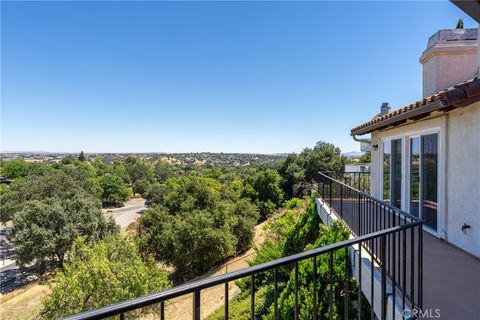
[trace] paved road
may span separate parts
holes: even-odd
[[[145,199],[131,199],[126,203],[124,207],[120,208],[110,209],[109,210],[105,209],[102,210],[106,216],[112,216],[116,223],[120,226],[122,230],[126,228],[129,224],[140,216],[139,210],[146,210],[145,203]]]

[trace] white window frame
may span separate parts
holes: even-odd
[[[380,153],[379,162],[380,160],[379,166],[380,170],[379,183],[380,188],[379,193],[381,201],[384,201],[384,194],[383,192],[384,188],[383,184],[384,168],[384,143],[393,141],[391,140],[396,140],[401,139],[401,149],[402,153],[401,166],[401,172],[402,178],[404,177],[405,169],[404,167],[405,161],[404,155],[405,143],[404,135],[391,135],[393,136],[384,137],[380,139],[380,148],[379,146]],[[405,185],[404,187],[405,179],[402,179],[401,184],[401,210],[404,210],[404,203],[403,199],[404,197],[404,193]],[[390,167],[392,166],[391,162],[392,156],[390,153]],[[390,199],[391,197],[391,186],[390,188]],[[389,203],[391,205],[391,198]],[[389,178],[392,179],[392,177]]]
[[[445,238],[446,234],[446,230],[445,221],[446,217],[445,186],[445,178],[446,172],[445,167],[446,163],[445,142],[444,131],[441,126],[426,128],[427,129],[405,131],[401,134],[389,135],[380,138],[379,143],[379,161],[378,165],[380,174],[378,178],[379,192],[380,197],[383,202],[383,178],[384,168],[383,163],[384,149],[384,143],[392,140],[401,139],[402,153],[402,165],[401,163],[402,179],[401,210],[410,212],[410,189],[411,185],[410,178],[410,139],[412,138],[435,133],[438,135],[438,142],[437,191],[437,230],[435,231],[427,226],[423,226],[425,231],[437,237]]]

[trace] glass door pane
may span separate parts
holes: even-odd
[[[391,203],[394,207],[401,208],[401,199],[402,193],[401,195],[402,183],[402,143],[401,139],[391,140]]]
[[[438,134],[431,134],[422,136],[422,154],[421,158],[422,172],[422,178],[421,182],[422,187],[421,191],[422,195],[422,216],[426,225],[434,230],[437,230],[437,216],[438,204],[437,200],[438,180]]]
[[[410,138],[410,214],[419,217],[419,213],[420,189],[420,137]]]
[[[390,141],[387,141],[383,143],[383,200],[388,203],[390,203],[390,182],[391,158]]]

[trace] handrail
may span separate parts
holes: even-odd
[[[386,229],[333,244],[292,255],[264,263],[248,267],[244,269],[213,277],[188,283],[169,289],[129,300],[87,311],[63,318],[67,320],[75,320],[102,319],[127,312],[191,293],[218,285],[223,284],[256,274],[267,271],[320,255],[332,252],[347,247],[412,228],[422,225],[422,221],[417,221],[406,224]]]
[[[416,217],[412,215],[405,211],[395,207],[390,204],[383,201],[370,195],[369,194],[355,188],[342,182],[327,175],[322,172],[317,172],[322,176],[335,182],[353,191],[358,193],[364,197],[376,202],[379,202],[384,206],[396,212],[401,215],[406,217],[414,221],[420,221],[419,217]]]

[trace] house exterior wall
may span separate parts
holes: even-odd
[[[402,210],[408,208],[407,198],[405,194],[408,190],[408,185],[405,181],[409,176],[408,159],[408,141],[405,137],[419,133],[426,133],[437,130],[439,135],[438,209],[440,214],[438,222],[438,236],[480,258],[480,101],[472,105],[455,110],[435,118],[416,122],[381,132],[377,131],[372,133],[372,145],[378,145],[377,150],[372,150],[371,174],[371,195],[382,200],[382,142],[392,137],[403,137],[402,158],[402,190],[404,194],[402,202]],[[463,232],[461,228],[464,223],[472,227]]]
[[[447,227],[448,241],[460,247],[476,256],[480,257],[480,101],[469,107],[454,110],[450,112],[448,124],[447,189],[447,201],[448,223]],[[465,223],[471,226],[464,234],[461,230],[461,227]]]

